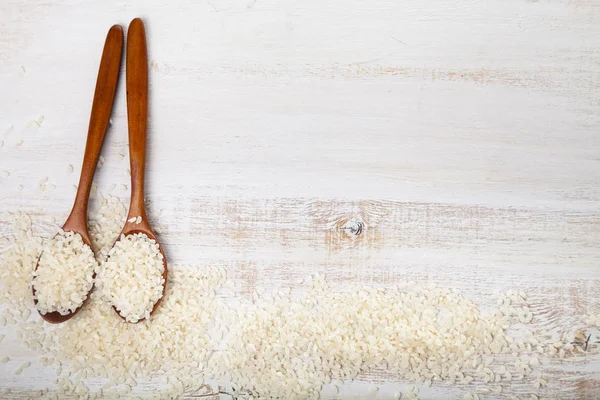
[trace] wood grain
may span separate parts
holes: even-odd
[[[82,7],[59,1],[6,0],[0,6],[0,102],[0,170],[11,174],[0,180],[0,214],[20,210],[65,220],[77,178],[66,169],[81,159],[90,91],[94,83],[98,50],[106,27],[141,15],[147,24],[150,90],[147,172],[148,221],[163,230],[159,237],[172,264],[223,265],[237,285],[233,301],[246,301],[257,287],[301,286],[299,281],[318,271],[340,286],[352,281],[387,286],[406,278],[458,288],[484,308],[494,304],[493,294],[515,287],[528,292],[537,327],[559,338],[584,327],[578,316],[600,313],[600,156],[600,2],[595,0],[421,1],[322,1],[222,0],[167,5],[155,0],[124,5],[113,1]],[[125,97],[118,96],[102,155],[107,160],[95,176],[99,192],[114,194],[129,202],[128,148]],[[544,399],[594,399],[600,397],[600,362],[597,350],[568,361],[552,364],[544,373],[551,377]],[[31,370],[16,378],[11,374],[17,363],[32,358],[8,332],[0,351],[10,350],[16,363],[0,367],[0,385],[15,388],[15,398],[23,398],[52,381],[51,373]],[[409,386],[383,369],[364,374],[359,382],[345,385],[338,396],[324,389],[323,398],[366,398],[370,384],[379,385],[378,399]],[[436,386],[422,393],[424,398],[461,398],[465,388]],[[507,386],[503,395],[529,396],[530,386]],[[11,231],[4,218],[0,218],[0,237]],[[48,176],[47,190],[40,192],[39,181]],[[213,393],[229,391],[212,383]]]

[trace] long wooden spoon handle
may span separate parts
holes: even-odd
[[[121,26],[115,24],[109,31],[106,38],[99,69],[92,106],[87,139],[78,189],[73,209],[65,225],[65,229],[70,226],[85,227],[88,202],[92,183],[112,110],[118,79],[120,69],[123,44],[123,31]]]
[[[127,40],[126,67],[127,106],[129,138],[129,145],[131,172],[131,200],[129,217],[140,216],[146,219],[144,208],[144,178],[146,146],[148,99],[148,75],[146,38],[144,25],[141,19],[136,18],[129,25]]]

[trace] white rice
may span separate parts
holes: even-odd
[[[159,249],[159,244],[142,233],[128,235],[122,235],[109,252],[107,260],[102,263],[99,269],[98,280],[98,287],[104,298],[117,309],[122,316],[129,322],[136,322],[140,320],[149,318],[155,303],[162,297],[165,280],[163,276],[164,270],[164,262],[162,254]]]
[[[43,314],[51,312],[59,312],[62,316],[73,312],[82,305],[93,285],[93,275],[97,264],[94,255],[89,245],[85,244],[80,234],[72,232],[65,232],[61,231],[45,245],[36,270],[32,272],[33,278],[32,285],[35,290],[36,308]]]
[[[271,293],[260,290],[253,303],[242,302],[233,308],[226,307],[214,294],[224,285],[230,291],[238,288],[226,279],[223,268],[171,266],[169,281],[163,302],[151,319],[130,325],[118,317],[100,291],[93,292],[90,299],[75,318],[56,326],[43,323],[35,314],[27,321],[31,302],[30,277],[42,247],[41,239],[32,231],[30,217],[19,215],[10,247],[0,255],[0,295],[7,304],[1,322],[12,325],[25,345],[44,359],[39,361],[56,369],[57,385],[43,391],[36,398],[122,398],[130,393],[148,398],[147,387],[153,388],[149,398],[168,399],[198,394],[206,380],[216,378],[231,385],[237,399],[318,399],[322,387],[330,383],[336,386],[378,367],[407,381],[427,385],[458,385],[469,393],[465,398],[485,398],[492,394],[510,397],[511,392],[544,394],[556,389],[556,385],[541,378],[542,371],[561,356],[567,358],[581,354],[568,337],[557,340],[545,326],[536,325],[536,334],[526,331],[518,337],[508,333],[534,321],[524,293],[509,291],[499,299],[497,308],[484,312],[458,291],[408,282],[388,290],[362,285],[338,287],[314,276],[307,294],[293,298],[288,287]],[[92,214],[89,226],[93,247],[101,258],[108,253],[125,220],[125,208],[116,198],[103,199],[100,211]],[[417,399],[420,391],[414,387],[395,392],[394,398]],[[88,378],[103,377],[109,380],[100,389],[91,390]],[[597,346],[590,346],[585,355],[592,357],[598,354]],[[16,355],[11,361],[16,368],[24,359]],[[597,324],[597,316],[586,316],[588,324]],[[153,376],[159,376],[151,384],[139,383]],[[15,371],[23,372],[26,363]]]

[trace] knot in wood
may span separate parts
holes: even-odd
[[[363,232],[363,228],[364,226],[362,222],[357,220],[350,220],[346,222],[342,228],[349,236],[358,236]]]

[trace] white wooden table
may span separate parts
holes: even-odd
[[[343,1],[209,0],[186,2],[108,0],[101,2],[3,0],[0,7],[0,170],[11,174],[0,179],[0,213],[19,210],[53,216],[64,221],[71,204],[83,150],[98,63],[106,32],[113,23],[126,24],[137,15],[145,20],[149,42],[151,115],[149,137],[148,195],[153,210],[163,210],[159,223],[167,226],[162,239],[172,262],[227,266],[229,275],[248,295],[256,286],[291,285],[313,272],[322,272],[332,281],[353,281],[387,285],[403,276],[457,287],[482,305],[492,301],[489,294],[512,288],[527,290],[540,322],[559,335],[581,325],[580,314],[600,314],[600,0],[423,0]],[[124,80],[122,80],[103,154],[107,161],[95,178],[102,193],[116,182],[115,194],[128,201],[128,193],[118,187],[128,183],[127,137]],[[588,361],[553,371],[547,398],[600,398],[600,360],[597,349]],[[45,380],[34,373],[12,376],[13,365],[0,365],[0,384],[24,395]],[[385,386],[391,378],[377,370],[341,393],[357,399],[370,381]],[[29,357],[16,340],[0,346],[21,361]],[[434,387],[428,394],[433,398],[453,398],[463,392]],[[37,183],[47,175],[49,188],[41,194]],[[360,225],[363,232],[354,236],[349,228]],[[68,174],[67,165],[74,164],[76,173]]]

